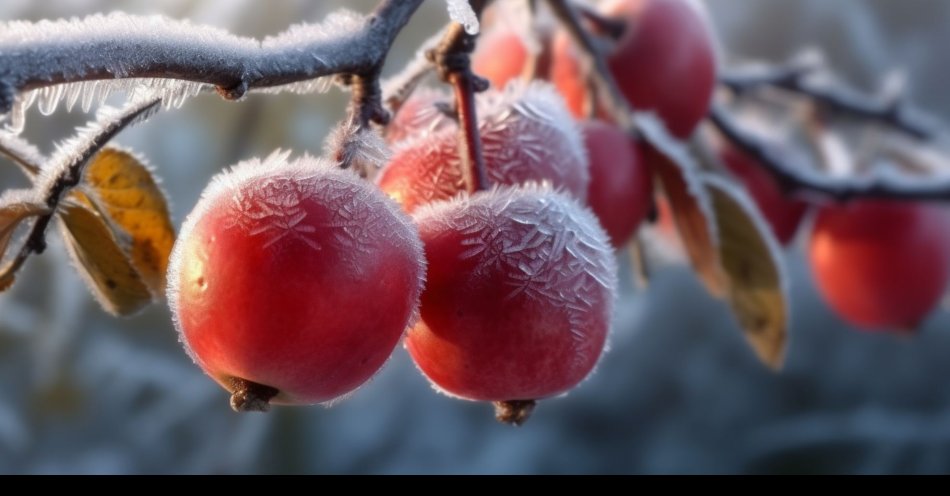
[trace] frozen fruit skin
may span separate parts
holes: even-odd
[[[849,203],[824,207],[818,212],[809,245],[809,254],[813,272],[819,291],[832,308],[847,321],[859,327],[870,330],[913,331],[938,304],[947,284],[950,247],[950,217],[946,208],[940,205],[891,200],[858,200]]]
[[[609,236],[614,247],[620,248],[632,235],[651,209],[653,193],[653,181],[651,172],[638,143],[630,139],[628,135],[615,126],[601,121],[592,120],[581,123],[589,158],[591,179],[588,195],[588,204],[597,216]]]
[[[448,128],[457,129],[456,123],[437,106],[441,105],[449,105],[452,101],[449,94],[432,88],[423,87],[416,89],[397,111],[385,131],[385,138],[388,143],[393,144],[411,138],[423,136]]]
[[[473,400],[496,401],[545,398],[567,392],[590,374],[602,353],[608,333],[617,284],[615,263],[608,239],[593,214],[567,195],[553,192],[547,187],[530,186],[498,189],[427,206],[417,211],[413,218],[419,226],[429,264],[427,288],[422,297],[421,320],[409,331],[405,345],[419,367],[438,389],[453,396]]]
[[[279,389],[273,404],[309,404],[331,401],[359,387],[383,365],[416,313],[423,282],[425,262],[416,230],[397,205],[352,173],[334,168],[323,161],[307,158],[288,163],[285,155],[274,154],[263,162],[253,159],[215,177],[185,222],[171,257],[168,288],[169,302],[179,335],[190,355],[204,371],[228,390],[234,377]]]
[[[503,91],[492,91],[480,96],[478,103],[481,136],[487,174],[492,184],[515,185],[530,182],[548,182],[556,188],[566,190],[578,198],[585,199],[590,179],[587,158],[580,131],[551,85],[534,83],[528,85],[513,83]],[[444,129],[403,142],[395,147],[393,157],[377,178],[378,186],[410,212],[419,206],[435,201],[449,199],[465,190],[458,148],[459,137],[456,128]]]

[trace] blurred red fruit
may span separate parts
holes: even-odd
[[[819,211],[810,242],[810,260],[819,290],[831,307],[848,322],[861,328],[905,331],[914,330],[937,305],[946,287],[948,276],[948,255],[950,251],[950,225],[947,211],[943,206],[890,200],[859,200],[854,202],[824,207]]]
[[[617,127],[601,121],[592,120],[581,123],[589,159],[591,179],[587,201],[611,239],[612,245],[616,248],[622,247],[647,215],[652,204],[653,186],[651,173],[638,144]]]

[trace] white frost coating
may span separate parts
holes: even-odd
[[[526,170],[547,170],[560,181],[573,186],[572,193],[580,199],[585,200],[590,179],[588,157],[580,129],[564,103],[562,98],[551,84],[542,82],[525,83],[519,80],[510,83],[500,92],[485,92],[478,100],[478,111],[485,155],[490,164],[489,175],[492,180],[510,184],[524,182],[527,178],[522,176]],[[524,163],[533,164],[525,168]]]
[[[352,172],[340,169],[327,160],[306,155],[295,160],[288,160],[290,151],[276,150],[263,160],[256,158],[244,161],[213,177],[193,210],[184,221],[169,259],[166,296],[179,338],[193,362],[201,364],[185,341],[179,315],[179,296],[184,240],[190,239],[197,223],[210,208],[226,202],[231,213],[231,228],[245,229],[251,236],[261,236],[267,245],[290,235],[318,251],[324,247],[310,235],[322,228],[332,228],[336,233],[334,240],[343,246],[342,254],[363,255],[370,249],[391,249],[404,246],[418,261],[420,269],[409,326],[414,325],[418,318],[419,301],[424,284],[426,263],[422,245],[415,226],[397,204]],[[311,223],[301,205],[302,200],[313,197],[335,206],[334,217],[329,223]],[[367,239],[381,237],[384,246],[369,246]],[[359,272],[362,268],[353,260],[343,261]],[[253,188],[247,188],[249,183],[255,183]]]
[[[121,109],[105,106],[98,111],[95,120],[82,127],[78,128],[74,136],[57,145],[56,150],[42,168],[35,184],[39,191],[50,191],[53,183],[66,173],[66,169],[75,166],[77,161],[105,146],[108,136],[116,133],[124,128],[146,120],[152,116],[161,106],[156,105],[154,99],[145,98],[134,100]],[[146,108],[151,106],[149,110],[141,112]]]
[[[364,129],[357,129],[352,125],[344,121],[335,127],[329,134],[324,144],[324,156],[339,157],[341,163],[347,163],[350,168],[362,176],[372,179],[376,174],[389,160],[392,155],[388,145],[374,128]]]
[[[83,112],[89,112],[93,106],[101,106],[114,93],[127,93],[130,99],[152,97],[161,98],[166,109],[179,108],[190,98],[213,88],[211,85],[180,80],[153,78],[133,78],[128,79],[86,81],[46,87],[21,93],[16,98],[7,131],[17,134],[21,132],[25,124],[25,113],[37,102],[40,113],[47,116],[54,113],[61,102],[65,101],[66,110],[71,112],[78,103]]]
[[[280,68],[299,67],[315,71],[328,63],[312,52],[309,47],[336,39],[338,43],[324,51],[336,58],[356,58],[348,41],[360,31],[365,21],[360,14],[341,9],[318,24],[298,24],[277,35],[260,40],[232,35],[225,30],[157,16],[136,16],[120,13],[90,16],[80,19],[32,22],[14,21],[0,23],[0,87],[17,88],[21,85],[16,68],[28,63],[33,75],[50,81],[94,77],[103,79],[50,86],[18,94],[7,127],[17,132],[22,129],[24,112],[38,100],[41,112],[48,115],[65,99],[70,109],[80,102],[87,111],[94,101],[104,101],[111,93],[142,87],[161,97],[167,106],[174,107],[211,85],[170,79],[132,79],[116,81],[107,78],[122,79],[155,59],[170,60],[168,72],[174,73],[178,65],[185,67],[193,66],[195,60],[210,59],[209,63],[238,68],[246,78],[266,73],[279,73]],[[330,85],[329,77],[266,89],[270,92],[285,91],[302,92],[325,91]],[[102,66],[104,54],[111,54],[102,73],[90,74],[91,69]]]
[[[19,136],[9,132],[0,131],[0,154],[9,156],[15,160],[25,163],[39,171],[46,160],[44,156],[35,146]]]
[[[362,27],[365,21],[364,16],[356,12],[346,9],[341,9],[329,14],[324,20],[317,24],[307,23],[301,23],[293,25],[280,34],[264,38],[261,44],[265,50],[275,50],[297,49],[304,50],[315,42],[323,41],[347,35],[355,35]]]
[[[386,130],[387,138],[392,142],[398,142],[408,139],[420,139],[431,135],[446,128],[456,128],[456,122],[442,111],[436,104],[442,103],[449,104],[453,101],[451,95],[446,91],[429,87],[422,87],[415,90],[411,96],[396,113]]]
[[[593,213],[568,195],[556,192],[548,186],[532,183],[518,187],[503,187],[470,196],[460,195],[453,199],[423,206],[416,210],[413,217],[417,224],[428,226],[435,232],[455,232],[463,236],[462,244],[468,248],[460,255],[466,259],[476,259],[474,273],[505,273],[507,277],[499,291],[503,291],[507,299],[519,297],[548,302],[567,313],[572,341],[575,346],[575,366],[582,366],[592,354],[602,351],[592,349],[588,328],[591,320],[601,319],[610,323],[617,292],[617,266],[608,237]],[[602,315],[598,315],[593,302],[605,302]]]
[[[0,208],[16,204],[31,205],[42,205],[43,203],[42,196],[37,193],[34,189],[22,188],[17,189],[9,189],[0,194]]]
[[[258,88],[253,90],[254,93],[272,94],[287,93],[291,93],[300,95],[304,95],[318,93],[326,93],[333,87],[335,82],[333,77],[328,76],[306,81],[302,81],[289,84],[263,88]]]
[[[480,27],[478,18],[471,6],[468,0],[446,0],[450,18],[454,21],[464,26],[466,32],[471,35],[478,34]]]

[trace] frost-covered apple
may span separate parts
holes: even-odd
[[[423,87],[415,90],[410,97],[402,104],[385,130],[386,141],[392,144],[411,138],[419,138],[447,128],[456,129],[455,122],[439,107],[451,108],[451,96],[446,92],[427,87]]]
[[[617,283],[615,261],[607,236],[592,213],[570,197],[544,187],[532,186],[497,189],[426,206],[414,213],[428,260],[427,287],[422,296],[421,319],[407,334],[406,347],[420,369],[441,391],[465,399],[509,403],[546,398],[567,392],[590,374],[605,348]]]
[[[553,87],[545,83],[512,84],[502,91],[490,91],[480,96],[478,103],[479,126],[488,177],[492,184],[515,185],[531,181],[547,181],[556,188],[561,188],[582,199],[586,198],[589,176],[586,152],[577,126]],[[404,142],[395,148],[393,157],[377,178],[380,188],[400,203],[409,213],[420,205],[438,200],[449,199],[465,190],[459,154],[457,125]]]
[[[309,404],[330,401],[358,388],[384,364],[416,313],[425,269],[422,248],[415,226],[393,201],[352,173],[334,168],[323,161],[307,157],[288,163],[286,154],[274,154],[264,161],[250,160],[216,176],[183,226],[171,258],[168,282],[169,303],[181,338],[190,355],[205,372],[232,393],[232,406],[237,410],[265,409],[268,404]]]

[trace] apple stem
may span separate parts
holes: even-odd
[[[490,186],[486,171],[476,110],[475,93],[489,89],[489,82],[473,73],[471,69],[470,57],[476,46],[477,35],[469,35],[460,23],[452,23],[437,46],[426,53],[427,58],[434,64],[442,80],[453,87],[456,104],[455,108],[459,124],[459,149],[464,181],[468,191],[473,192],[487,190]],[[490,0],[475,0],[470,3],[476,15],[480,16],[482,11]]]
[[[231,378],[230,381],[232,395],[230,399],[230,405],[235,412],[265,412],[269,410],[269,401],[279,393],[278,389],[239,378]]]
[[[522,425],[528,420],[534,409],[537,403],[535,400],[509,400],[505,401],[499,401],[493,402],[495,409],[495,418],[501,423],[518,427]]]

